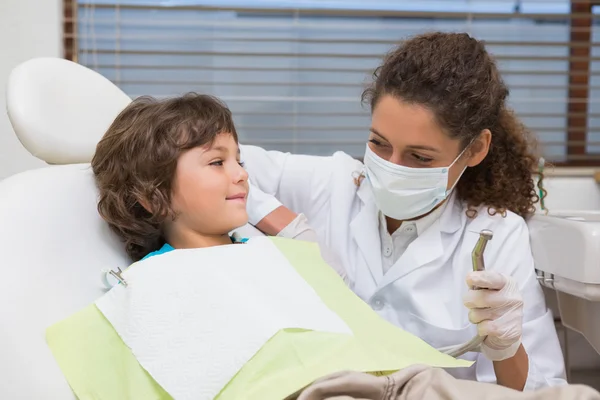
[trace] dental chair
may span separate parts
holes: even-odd
[[[102,76],[80,65],[62,59],[40,58],[21,63],[10,75],[7,90],[7,109],[10,120],[20,141],[30,153],[48,163],[48,167],[18,174],[0,182],[0,268],[5,286],[0,295],[0,399],[74,399],[73,395],[45,342],[45,331],[47,327],[90,304],[107,290],[102,282],[102,270],[127,266],[130,262],[121,244],[98,215],[96,208],[97,194],[89,164],[97,143],[116,116],[131,100],[118,88]],[[600,290],[600,270],[596,264],[600,258],[600,217],[592,224],[565,217],[550,217],[538,215],[530,222],[532,246],[541,283],[556,288],[561,304],[561,316],[567,325],[584,333],[596,349],[600,350]],[[245,226],[245,236],[261,234],[253,228]]]
[[[104,293],[101,269],[127,266],[130,262],[120,242],[110,231],[96,211],[97,194],[89,164],[96,144],[117,114],[130,102],[129,97],[101,75],[68,61],[44,58],[28,61],[12,70],[7,87],[7,109],[9,118],[20,141],[31,154],[53,165],[15,175],[0,182],[0,265],[4,286],[0,293],[0,399],[75,399],[45,342],[45,328],[90,304]]]

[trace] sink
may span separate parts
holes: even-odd
[[[579,332],[586,338],[598,353],[600,353],[600,211],[579,211],[560,210],[546,214],[536,214],[528,222],[531,246],[539,283],[556,291],[560,314],[563,325]]]

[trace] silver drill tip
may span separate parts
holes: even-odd
[[[493,237],[493,232],[489,230],[485,229],[480,232],[481,237],[486,238],[484,239],[491,240]]]

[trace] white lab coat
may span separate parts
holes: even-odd
[[[298,213],[304,213],[324,244],[330,247],[344,265],[351,288],[383,318],[421,338],[436,348],[464,343],[477,334],[476,326],[469,322],[467,309],[463,304],[462,297],[468,289],[464,278],[472,268],[471,253],[482,229],[491,229],[495,235],[487,247],[484,256],[486,267],[511,276],[518,282],[524,301],[523,344],[529,356],[529,373],[525,390],[565,383],[564,362],[551,312],[547,309],[541,288],[536,279],[527,225],[521,217],[509,212],[506,217],[489,215],[486,207],[481,207],[476,218],[467,218],[465,205],[451,196],[440,218],[415,239],[400,258],[387,273],[383,274],[378,212],[366,179],[358,188],[352,178],[362,170],[362,163],[339,151],[330,157],[306,156],[265,150],[252,146],[241,146],[242,158],[254,183],[267,193],[275,195],[285,206]],[[447,371],[457,377],[484,382],[496,382],[493,364],[480,353],[468,353],[460,358],[477,361],[472,367]]]

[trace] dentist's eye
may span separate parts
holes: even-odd
[[[434,159],[425,157],[413,153],[412,156],[418,161],[422,163],[428,163],[432,161]]]
[[[371,139],[368,141],[376,146],[382,146],[382,143],[379,141],[375,139]]]

